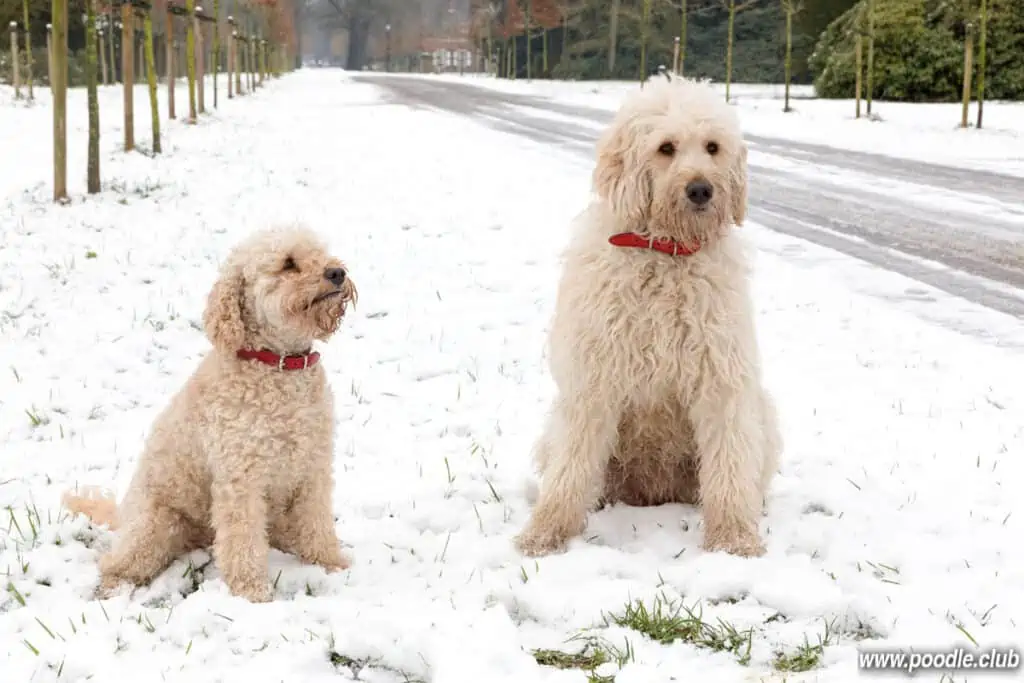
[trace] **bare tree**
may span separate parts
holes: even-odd
[[[610,76],[614,72],[617,55],[617,44],[619,25],[619,19],[621,8],[621,0],[611,0],[609,19],[609,31],[608,38],[609,42],[608,55],[608,72]]]
[[[971,83],[973,66],[974,36],[973,9],[971,0],[963,0],[963,18],[965,35],[964,40],[964,65],[962,83],[962,107],[960,128],[968,128],[969,108],[971,97]]]
[[[23,0],[22,8],[23,10],[23,22],[25,34],[26,66],[26,76],[28,92],[28,98],[30,101],[34,100],[34,85],[33,68],[34,64],[33,57],[31,39],[31,28],[29,12],[29,4],[28,0]]]
[[[97,46],[95,0],[86,0],[86,66],[88,125],[87,170],[87,192],[91,194],[99,192],[101,188],[99,151],[100,129],[98,97]]]
[[[728,10],[727,46],[726,59],[726,87],[725,98],[728,103],[730,100],[730,90],[732,74],[732,63],[734,39],[734,26],[736,14],[752,6],[758,0],[747,0],[741,4],[737,5],[736,0],[721,0],[723,4]]]
[[[987,0],[981,0],[979,15],[979,30],[980,34],[978,68],[977,92],[978,110],[976,122],[976,127],[981,130],[982,126],[985,88],[986,53],[988,9],[987,4]]]
[[[801,11],[803,7],[803,0],[781,0],[783,9],[786,16],[786,41],[785,64],[785,91],[784,112],[788,112],[792,111],[790,105],[791,66],[792,62],[791,56],[792,50],[792,24],[793,16]]]

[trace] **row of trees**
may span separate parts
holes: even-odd
[[[98,88],[101,75],[105,83],[119,80],[123,84],[124,152],[135,150],[134,119],[134,82],[136,68],[147,81],[150,106],[153,156],[161,153],[157,81],[162,76],[168,87],[168,117],[175,119],[175,85],[183,63],[188,86],[188,123],[196,123],[199,116],[205,113],[206,64],[212,67],[213,106],[218,107],[218,74],[227,72],[228,98],[241,95],[262,85],[267,78],[291,67],[296,41],[291,8],[275,3],[240,8],[245,14],[245,28],[231,15],[223,15],[220,0],[214,0],[212,14],[195,5],[195,0],[187,0],[184,6],[164,2],[159,10],[146,0],[133,0],[99,6],[97,0],[85,0],[81,26],[84,39],[84,68],[89,126],[87,164],[87,192],[100,192],[100,137]],[[69,40],[68,0],[53,0],[46,22],[46,75],[53,97],[54,201],[67,201],[67,107]],[[26,8],[23,34],[28,100],[34,98],[34,61],[32,57],[32,23]],[[12,78],[17,99],[21,97],[21,68],[18,25],[11,25]],[[163,27],[164,59],[157,65],[153,16],[158,16]],[[142,47],[140,59],[135,56],[140,42]],[[115,54],[120,54],[120,68],[118,72]],[[183,30],[184,54],[180,56]],[[141,41],[135,38],[141,27]]]
[[[818,96],[850,98],[860,91],[870,114],[874,98],[901,101],[956,101],[968,93],[971,98],[1024,99],[1024,0],[462,0],[308,0],[318,21],[335,23],[349,32],[347,68],[361,68],[368,62],[418,64],[424,35],[469,36],[485,64],[503,78],[629,79],[651,74],[659,64],[676,65],[678,71],[723,82],[814,83]]]

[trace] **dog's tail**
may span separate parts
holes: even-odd
[[[62,497],[62,503],[72,514],[83,514],[90,518],[95,524],[106,525],[112,530],[118,529],[118,507],[113,492],[90,486],[81,488],[77,491],[66,491]]]

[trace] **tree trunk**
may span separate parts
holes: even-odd
[[[785,65],[785,95],[784,112],[790,112],[790,94],[791,72],[792,27],[793,9],[792,5],[786,5],[786,42]]]
[[[732,70],[733,42],[734,40],[734,23],[736,11],[735,0],[729,0],[728,25],[726,65],[726,72],[725,95],[726,102],[730,102],[730,93]]]
[[[134,149],[134,113],[133,109],[134,67],[134,9],[129,3],[121,4],[122,10],[122,71],[124,102],[124,150],[128,152]]]
[[[973,23],[969,20],[970,0],[964,0],[965,31],[963,84],[962,87],[962,107],[960,128],[968,128],[969,107],[971,96],[971,86],[973,51]]]
[[[608,66],[608,73],[610,77],[614,72],[617,54],[617,40],[619,16],[621,0],[612,0],[609,24],[609,43]]]
[[[542,31],[542,68],[543,72],[542,77],[547,78],[549,70],[548,36],[548,29],[544,28]]]
[[[566,59],[567,54],[568,36],[569,29],[568,24],[568,17],[563,14],[562,21],[562,29],[563,29],[561,50],[559,60]]]
[[[67,127],[66,115],[68,59],[67,50],[67,0],[52,0],[52,69],[50,75],[51,87],[53,91],[53,149],[54,171],[54,201],[62,201],[67,199]]]
[[[686,46],[688,29],[688,5],[687,0],[681,0],[681,21],[679,39],[679,60],[677,68],[677,73],[681,76],[684,74],[685,68]]]
[[[100,123],[99,119],[97,59],[98,43],[96,35],[96,23],[95,0],[86,0],[86,72],[88,111],[88,125],[89,129],[87,159],[87,192],[91,194],[99,192],[101,187],[100,176],[99,143],[100,139]]]
[[[196,73],[198,108],[198,113],[205,113],[205,60],[203,26],[198,16],[193,16],[195,41],[194,51],[196,63],[195,69]]]
[[[152,146],[152,151],[154,155],[162,153],[160,136],[159,111],[157,93],[157,78],[155,66],[155,56],[151,17],[147,11],[144,18],[145,62],[146,66],[151,114]]]
[[[116,35],[114,19],[114,12],[111,6],[107,13],[108,43],[108,59],[111,83],[116,83],[118,79],[115,52],[115,47]]]
[[[219,19],[220,13],[220,0],[214,0],[214,16],[212,48],[213,54],[212,65],[213,87],[213,104],[216,109],[218,106],[218,78],[220,63],[220,52],[221,48],[220,41],[220,23]]]
[[[46,48],[48,61],[47,66],[48,80],[50,84],[51,97],[53,93],[53,79],[55,71],[53,60],[52,23],[47,23],[46,28],[47,33],[46,40]]]
[[[234,50],[235,42],[233,31],[230,31],[227,37],[227,80],[228,90],[227,94],[229,99],[233,99],[234,95]],[[231,28],[231,23],[228,27]]]
[[[242,89],[241,70],[244,55],[240,52],[240,38],[235,30],[233,43],[234,55],[235,87],[235,94],[239,96],[243,93]]]
[[[175,104],[176,66],[174,56],[175,43],[173,15],[169,7],[166,12],[165,25],[165,51],[166,75],[168,95],[168,116],[170,120],[176,119]]]
[[[650,18],[650,4],[651,0],[643,0],[641,35],[641,46],[639,79],[642,86],[647,76],[647,53]]]
[[[34,77],[33,70],[34,64],[31,39],[31,28],[28,3],[28,0],[23,0],[23,19],[25,34],[25,45],[27,62],[26,67],[26,74],[28,93],[28,98],[30,101],[34,100]]]
[[[194,29],[195,5],[194,0],[186,0],[186,8],[187,12],[186,25],[186,66],[188,82],[189,100],[189,123],[196,124],[197,116],[196,83],[195,54],[196,50]]]
[[[861,116],[862,75],[863,74],[862,49],[863,37],[858,30],[855,45],[855,63],[856,67],[855,84],[856,114],[858,120]]]
[[[293,2],[293,20],[292,24],[295,29],[296,47],[294,58],[294,69],[300,69],[302,66],[302,56],[303,52],[302,33],[301,28],[303,24],[302,17],[302,10],[305,5],[303,2]]]
[[[15,95],[15,99],[21,99],[20,76],[20,66],[18,46],[18,33],[16,21],[10,21],[10,48],[12,68],[12,78]]]
[[[101,83],[104,85],[109,85],[109,73],[106,55],[106,42],[104,38],[104,32],[97,31],[97,47],[100,64]]]
[[[532,0],[525,0],[525,10],[524,35],[526,43],[526,71],[527,81],[532,80]]]
[[[874,23],[873,0],[867,0],[868,24],[868,46],[867,63],[866,86],[866,113],[870,117],[872,108],[873,92],[873,76],[874,54]]]
[[[986,53],[987,31],[987,0],[981,0],[980,9],[980,31],[977,86],[977,92],[978,110],[976,124],[977,129],[981,129],[983,121],[983,112],[985,88]]]

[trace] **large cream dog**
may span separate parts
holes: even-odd
[[[558,393],[535,453],[542,485],[531,519],[516,541],[520,550],[532,556],[559,550],[585,527],[587,514],[596,504],[618,502],[634,505],[654,505],[671,502],[700,503],[704,516],[704,548],[747,556],[765,552],[758,527],[768,486],[776,469],[782,442],[772,401],[762,385],[760,361],[748,284],[748,269],[735,228],[743,223],[746,209],[746,149],[735,113],[711,87],[688,80],[657,78],[628,98],[599,142],[594,181],[597,200],[577,219],[560,286],[550,337],[550,366]]]

